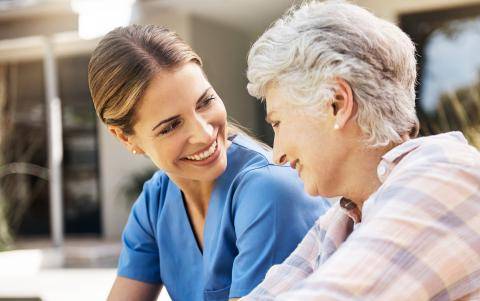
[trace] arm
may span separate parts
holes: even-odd
[[[258,170],[250,171],[251,174],[244,176],[235,194],[234,207],[234,220],[236,243],[238,253],[234,261],[232,271],[232,284],[230,290],[230,297],[241,297],[249,293],[264,277],[267,271],[272,265],[280,263],[288,257],[312,226],[318,217],[325,209],[324,198],[313,198],[305,194],[302,186],[290,169],[276,166]],[[303,260],[316,262],[314,258],[310,258],[305,254],[301,254]],[[315,244],[315,238],[311,235],[312,240],[308,240],[307,244]],[[309,266],[313,262],[309,262],[304,264]]]
[[[122,236],[123,247],[120,255],[117,276],[110,295],[111,300],[149,300],[158,294],[162,284],[160,273],[159,250],[156,242],[155,229],[155,220],[158,209],[158,199],[156,185],[150,185],[151,180],[144,185],[142,193],[133,206]],[[133,298],[133,296],[145,296],[146,299],[140,298]]]
[[[292,254],[281,264],[272,266],[266,275],[265,279],[247,296],[241,299],[242,301],[271,300],[277,295],[290,289],[295,285],[310,275],[314,270],[316,260],[321,249],[319,234],[319,223],[317,223],[308,233]]]
[[[107,301],[122,301],[137,300],[152,301],[157,300],[160,291],[162,287],[161,285],[150,284],[118,276],[115,281],[111,290],[108,297]]]
[[[478,169],[452,165],[443,163],[425,165],[387,180],[391,183],[379,192],[370,210],[372,214],[318,270],[292,290],[280,295],[276,300],[282,301],[339,300],[458,300],[480,288],[480,248],[480,173]]]

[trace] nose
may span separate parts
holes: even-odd
[[[206,119],[199,115],[193,120],[191,128],[191,133],[189,137],[189,143],[194,144],[204,144],[209,143],[211,142],[214,130],[213,126]]]
[[[284,152],[277,138],[275,136],[273,146],[273,158],[275,163],[281,165],[285,164],[287,161],[287,156]]]

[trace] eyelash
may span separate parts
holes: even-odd
[[[274,128],[279,127],[277,126],[281,123],[279,121],[275,121],[271,123],[272,128]]]
[[[174,120],[166,127],[159,132],[158,135],[163,135],[167,134],[177,128],[181,123],[181,121],[179,120]]]
[[[166,127],[159,132],[157,136],[164,135],[169,133],[177,128],[181,123],[181,121],[179,120],[174,120]],[[215,100],[215,96],[214,95],[210,95],[210,96],[200,101],[196,108],[199,109],[206,107],[211,104],[212,101]]]
[[[215,96],[213,95],[211,95],[199,102],[198,106],[197,104],[197,109],[204,108],[202,107],[207,107],[214,99],[215,101]]]

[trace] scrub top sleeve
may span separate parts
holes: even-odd
[[[144,282],[156,284],[161,284],[159,261],[159,252],[155,237],[154,226],[151,219],[152,213],[156,209],[149,206],[158,202],[150,199],[156,195],[149,192],[147,181],[141,194],[133,206],[127,223],[122,236],[123,246],[122,251],[119,258],[118,275],[124,277]]]
[[[303,187],[300,182],[294,180],[294,175],[288,171],[286,167],[270,166],[265,168],[251,171],[245,175],[237,189],[234,199],[234,222],[238,254],[234,259],[230,292],[230,298],[238,298],[246,295],[262,281],[266,273],[271,266],[282,262],[296,247],[321,213],[320,203],[316,204],[314,199],[308,197],[303,191]]]

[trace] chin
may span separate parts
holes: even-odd
[[[207,174],[201,175],[201,179],[205,179],[207,176],[209,179],[210,180],[215,180],[218,178],[225,172],[226,168],[226,164],[224,164],[220,166],[215,168],[215,169],[208,173],[208,176]]]
[[[203,181],[214,181],[224,173],[227,167],[227,162],[226,153],[222,153],[221,157],[217,163],[200,174],[198,176],[198,180]]]
[[[304,189],[309,195],[313,196],[317,196],[319,195],[317,187],[312,183],[305,182],[304,185]]]

